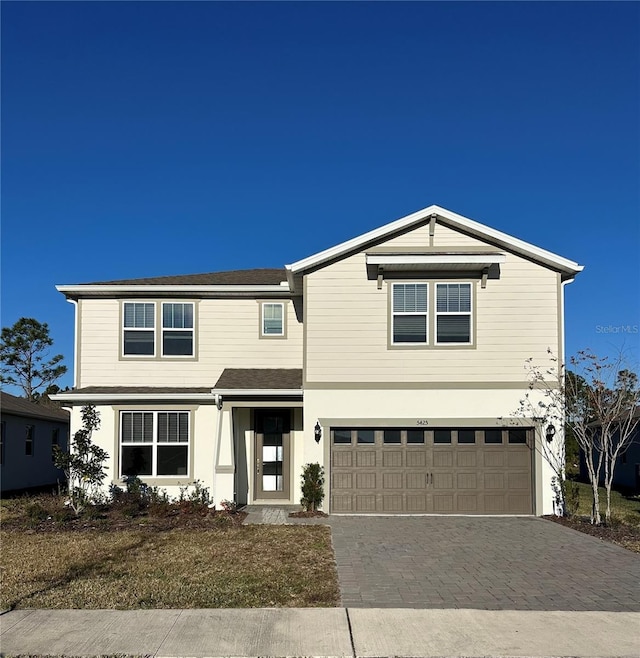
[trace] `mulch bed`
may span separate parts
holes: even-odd
[[[599,525],[601,526],[591,525],[589,518],[577,517],[559,517],[549,515],[544,518],[581,532],[615,544],[634,552],[640,553],[640,526],[634,526],[627,524],[615,524],[611,526]]]

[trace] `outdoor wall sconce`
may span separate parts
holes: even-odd
[[[553,424],[550,423],[547,427],[546,430],[546,442],[551,443],[556,433],[556,430]]]
[[[319,443],[322,436],[322,429],[318,421],[317,421],[314,428],[314,436],[316,443]]]

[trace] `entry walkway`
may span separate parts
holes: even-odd
[[[562,656],[637,657],[640,613],[373,609],[258,609],[152,610],[123,611],[109,610],[16,610],[0,616],[0,645],[3,655],[52,655],[89,656],[106,655],[209,658],[232,656],[240,658],[298,656],[364,657],[399,656],[445,657]]]

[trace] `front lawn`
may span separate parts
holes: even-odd
[[[0,607],[33,608],[116,608],[301,607],[334,606],[339,603],[339,590],[329,527],[319,525],[263,526],[239,524],[237,515],[227,517],[223,513],[206,511],[206,507],[163,510],[162,516],[114,514],[113,510],[96,518],[69,519],[63,511],[58,518],[52,504],[59,510],[59,503],[41,498],[34,500],[2,501],[2,542]]]

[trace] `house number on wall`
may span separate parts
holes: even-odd
[[[418,426],[424,426],[428,425],[428,420],[424,419],[418,419],[416,422]]]

